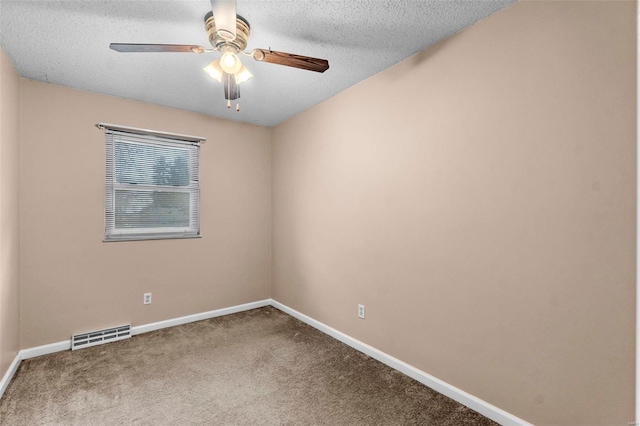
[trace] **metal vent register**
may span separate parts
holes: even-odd
[[[73,335],[71,341],[71,349],[75,350],[121,340],[126,339],[131,337],[131,325],[127,324],[119,327],[104,329],[91,332]]]

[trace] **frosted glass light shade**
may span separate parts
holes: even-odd
[[[236,80],[236,84],[240,84],[248,80],[253,76],[249,71],[243,64],[241,68],[235,75]]]
[[[220,65],[220,60],[216,59],[217,60],[214,60],[206,67],[203,70],[209,77],[219,82],[222,82],[223,70]]]

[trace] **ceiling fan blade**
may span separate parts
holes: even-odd
[[[236,0],[211,0],[211,4],[217,32],[218,35],[227,40],[231,41],[236,38]]]
[[[297,68],[322,73],[329,69],[329,64],[327,60],[282,52],[268,50],[266,49],[254,49],[252,53],[253,58],[257,61],[265,62]]]
[[[195,53],[202,53],[206,50],[202,46],[194,45],[161,44],[145,44],[123,43],[111,43],[109,47],[113,50],[120,52],[172,52]]]

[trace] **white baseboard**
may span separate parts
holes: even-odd
[[[132,327],[131,332],[132,336],[169,327],[212,318],[241,312],[266,306],[271,305],[271,299],[265,299],[263,300],[244,304],[181,317],[153,323]],[[0,382],[0,399],[6,388],[13,377],[21,361],[27,359],[71,349],[71,339],[36,347],[20,350],[4,376]]]
[[[15,374],[21,361],[20,351],[18,352],[9,367],[5,374],[0,382],[0,398],[4,393],[11,380]]]
[[[2,397],[7,387],[14,376],[22,360],[61,351],[70,349],[71,345],[69,340],[27,349],[21,350],[17,353],[14,359],[0,382],[0,398]]]
[[[509,426],[532,426],[531,424],[462,390],[377,349],[299,312],[275,300],[271,300],[271,305],[280,310],[302,321],[324,333],[329,335],[355,349],[410,377],[444,395],[464,405],[502,425]]]
[[[71,349],[71,343],[70,339],[68,340],[62,341],[45,345],[21,350],[19,354],[21,355],[21,360],[23,360],[53,353]]]
[[[400,360],[339,331],[299,312],[273,299],[263,300],[158,322],[132,327],[132,336],[169,327],[241,312],[270,305],[302,321],[365,354],[397,370],[456,401],[505,426],[532,426],[531,424],[480,399]],[[59,342],[31,348],[20,350],[0,382],[0,398],[2,396],[22,360],[66,350],[70,350],[71,344],[69,340]]]
[[[265,299],[263,300],[244,304],[191,315],[181,317],[153,323],[132,327],[131,332],[132,336],[165,328],[203,320],[226,315],[237,313],[270,305],[271,301],[270,299]]]

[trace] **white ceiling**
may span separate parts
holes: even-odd
[[[252,25],[248,49],[264,48],[327,59],[331,67],[323,74],[254,61],[246,56],[241,58],[255,77],[241,85],[240,112],[226,108],[221,84],[210,79],[201,71],[218,53],[193,54],[187,53],[119,53],[109,49],[109,42],[195,44],[210,47],[204,28],[204,16],[211,8],[209,0],[69,1],[20,1],[0,0],[0,43],[22,77],[208,114],[219,117],[267,126],[273,126],[443,39],[448,37],[506,6],[516,0],[483,0],[461,1],[440,0],[408,1],[359,0],[237,0],[237,11]]]

